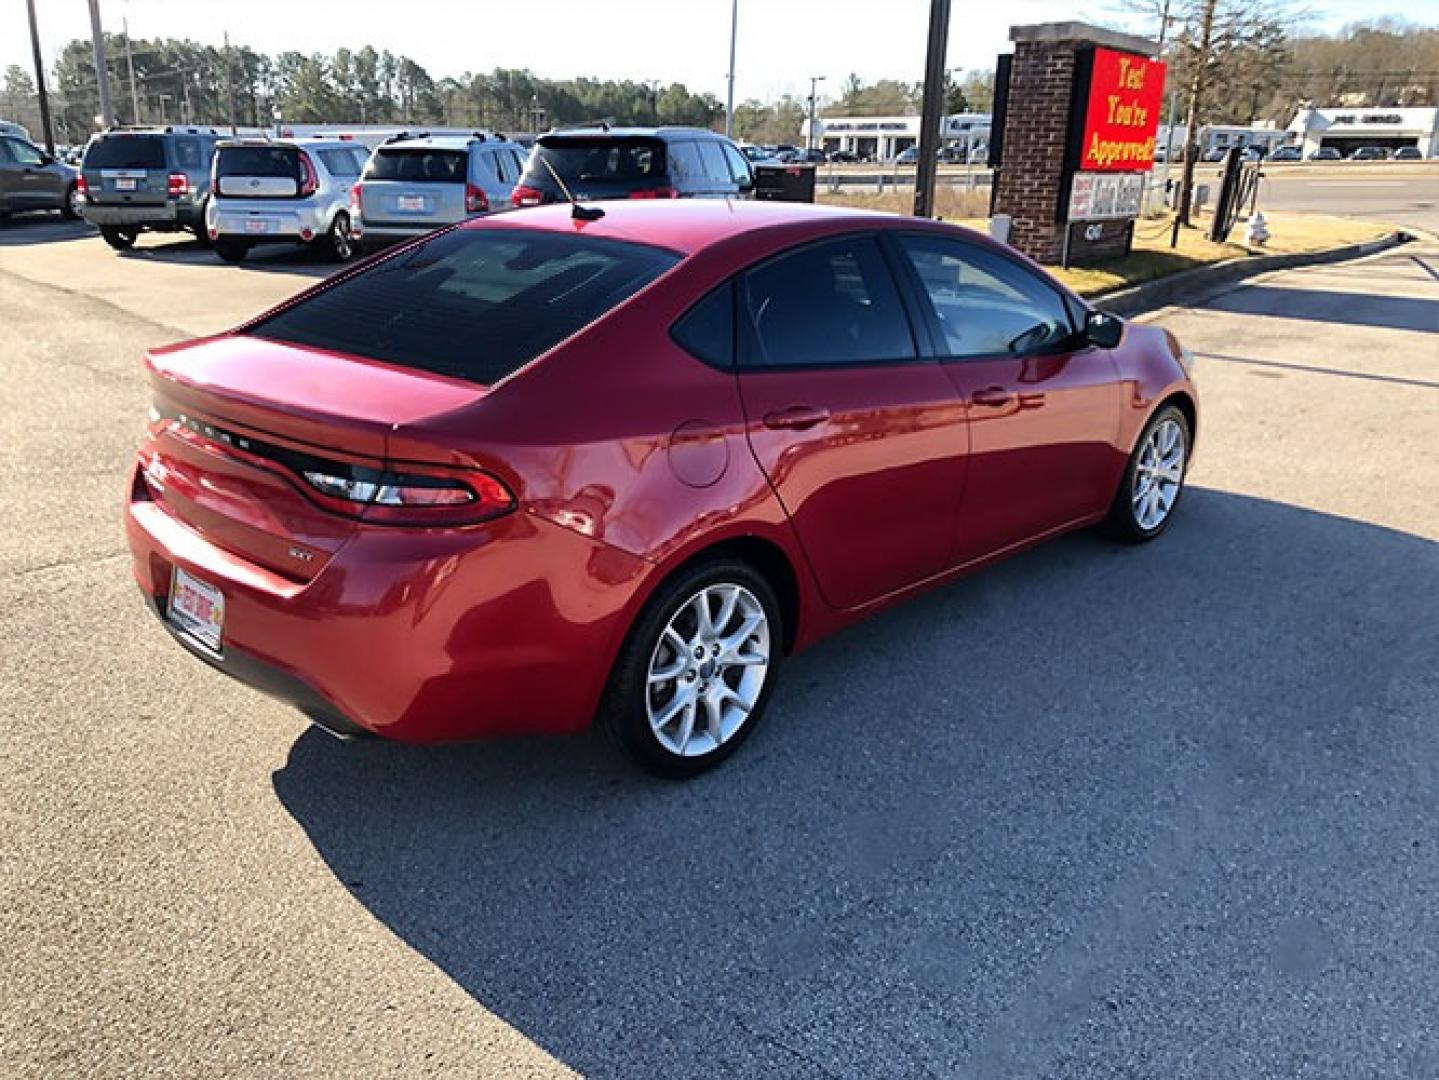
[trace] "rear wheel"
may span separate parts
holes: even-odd
[[[647,772],[670,778],[688,778],[715,766],[735,751],[759,724],[776,680],[784,637],[779,604],[769,583],[746,562],[722,557],[690,567],[661,585],[639,616],[615,664],[602,708],[603,724],[624,752]]]
[[[225,262],[235,264],[242,262],[248,254],[249,244],[244,241],[229,237],[218,237],[213,242],[214,251]]]
[[[325,246],[328,255],[337,262],[346,262],[355,255],[355,242],[351,232],[350,220],[347,213],[340,211],[336,216],[325,236]]]
[[[126,251],[133,247],[138,235],[138,229],[115,226],[102,226],[100,231],[105,242],[114,249],[118,251]]]
[[[1191,433],[1187,417],[1177,406],[1167,405],[1153,416],[1144,430],[1130,459],[1106,521],[1107,529],[1115,538],[1132,543],[1143,543],[1158,537],[1168,525],[1182,493],[1189,457]]]
[[[208,198],[199,206],[199,222],[189,228],[199,245],[203,248],[210,248],[212,244],[207,225],[208,205]]]
[[[71,184],[67,190],[61,208],[62,217],[68,220],[75,220],[80,218],[84,200],[79,191],[77,184]]]

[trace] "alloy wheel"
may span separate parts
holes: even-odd
[[[1152,532],[1163,524],[1177,500],[1184,475],[1186,449],[1184,433],[1177,421],[1167,417],[1156,425],[1146,438],[1133,473],[1131,504],[1135,521],[1143,531]]]
[[[645,693],[648,718],[654,736],[668,752],[681,757],[696,757],[713,752],[734,737],[745,725],[761,696],[770,667],[771,634],[768,616],[758,598],[743,586],[723,582],[706,586],[680,605],[666,625],[651,656]]]

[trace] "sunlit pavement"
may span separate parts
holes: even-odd
[[[689,785],[658,784],[630,772],[598,738],[429,749],[339,745],[279,706],[192,662],[154,625],[131,584],[118,521],[126,471],[148,401],[136,361],[146,345],[231,325],[330,269],[282,251],[235,269],[162,237],[121,258],[79,228],[42,221],[0,231],[0,493],[8,510],[0,541],[0,987],[0,1074],[26,1076],[407,1075],[785,1076],[1432,1076],[1438,1073],[1439,848],[1439,250],[1410,245],[1368,261],[1278,274],[1197,309],[1158,316],[1196,351],[1205,411],[1191,489],[1162,542],[1135,550],[1076,535],[894,611],[792,661],[766,727],[726,768]]]

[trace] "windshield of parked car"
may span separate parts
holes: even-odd
[[[680,256],[667,250],[645,245],[524,229],[455,229],[381,262],[252,327],[248,332],[266,339],[354,355],[488,385],[495,383],[619,305],[676,263]]]
[[[167,167],[163,139],[153,135],[110,135],[91,142],[84,156],[84,168],[91,169],[161,169]]]
[[[555,190],[551,169],[572,192],[576,186],[591,183],[644,186],[663,184],[667,178],[664,141],[649,137],[587,137],[567,136],[542,138],[528,163],[522,184],[542,190]]]
[[[387,180],[423,182],[465,183],[467,176],[468,155],[465,151],[428,148],[380,148],[371,160],[364,175],[365,180]]]

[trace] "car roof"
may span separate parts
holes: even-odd
[[[589,127],[568,128],[544,133],[538,137],[540,141],[556,138],[581,137],[586,138],[602,137],[606,136],[619,138],[626,137],[698,137],[725,138],[720,134],[705,128],[686,126],[636,127],[608,127],[596,126]]]
[[[469,135],[432,135],[398,136],[381,144],[377,149],[398,148],[428,148],[458,150],[464,150],[473,145],[487,145],[511,147],[519,146],[510,140],[494,135],[476,134]]]
[[[326,137],[301,137],[272,139],[264,137],[223,138],[217,145],[217,149],[244,147],[288,147],[312,149],[349,148],[357,148],[367,152],[366,145],[357,140]]]
[[[573,219],[570,205],[564,202],[510,211],[470,220],[464,228],[505,227],[526,227],[648,244],[662,247],[687,255],[739,235],[809,224],[816,227],[816,236],[842,231],[846,221],[856,228],[893,228],[919,224],[921,220],[885,213],[803,203],[722,199],[697,199],[689,200],[617,200],[586,202],[582,205],[604,210],[604,215],[593,222]]]

